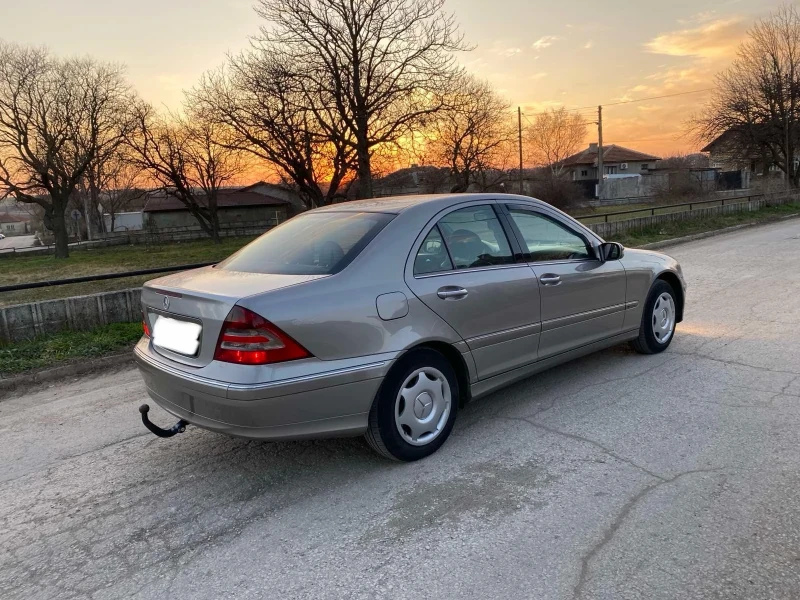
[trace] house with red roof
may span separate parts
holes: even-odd
[[[654,168],[656,161],[661,160],[659,157],[613,144],[603,147],[604,176],[644,175]],[[599,149],[597,143],[591,143],[588,148],[567,158],[563,162],[564,172],[568,179],[575,181],[598,181],[598,157]]]

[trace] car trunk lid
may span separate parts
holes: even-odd
[[[142,289],[142,307],[153,336],[152,341],[154,350],[169,360],[186,366],[201,367],[212,361],[222,325],[233,306],[242,298],[312,281],[325,275],[292,275],[247,273],[217,269],[207,267],[171,275],[147,282]],[[270,315],[261,315],[268,319]]]

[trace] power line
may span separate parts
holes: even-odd
[[[670,94],[621,101],[601,104],[603,107],[614,106],[647,101],[669,98],[700,93],[710,91],[711,91],[715,88],[704,88],[702,89],[694,90]],[[568,112],[591,111],[593,115],[597,108],[597,104],[587,106],[569,109],[564,107]],[[533,116],[544,113],[548,111],[540,111],[531,114]],[[529,123],[531,123],[524,112],[523,115]],[[588,116],[589,112],[585,115],[580,116]]]
[[[656,138],[654,139],[625,140],[614,140],[606,142],[608,144],[631,143],[637,143],[660,142],[679,142],[680,140],[676,138]]]
[[[649,97],[603,104],[604,107],[640,102],[674,97],[711,91],[715,88],[705,88],[696,90],[677,93],[658,96]],[[580,107],[576,109],[570,109],[573,110],[594,109],[597,105],[593,106]]]

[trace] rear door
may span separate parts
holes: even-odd
[[[538,352],[540,360],[620,333],[623,325],[626,285],[625,271],[619,260],[604,262],[598,259],[594,248],[586,235],[553,212],[526,205],[506,205],[507,215],[526,254],[525,258],[538,280],[541,300],[541,334]]]
[[[516,239],[509,236],[508,225],[504,226],[492,203],[470,205],[448,212],[429,225],[419,238],[413,250],[406,278],[408,286],[427,306],[453,327],[466,342],[473,354],[479,378],[483,379],[534,361],[536,357],[539,333],[539,294],[537,281],[528,265],[514,263],[519,250]]]

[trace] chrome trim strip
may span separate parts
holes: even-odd
[[[135,357],[153,368],[174,376],[197,384],[207,386],[219,390],[223,397],[227,391],[228,383],[198,376],[175,368],[157,361],[143,353],[138,347],[134,347],[134,353]]]
[[[629,310],[637,307],[639,303],[638,301],[630,301],[625,303],[625,310]]]
[[[381,367],[386,365],[390,361],[381,361],[352,367],[348,367],[314,374],[273,381],[264,383],[252,384],[229,384],[228,390],[245,391],[250,391],[268,389],[279,386],[315,380],[338,375],[352,373]]]
[[[351,373],[384,366],[390,361],[386,360],[353,367],[349,367],[308,375],[255,384],[234,384],[201,377],[175,368],[156,361],[144,354],[136,347],[134,351],[137,357],[154,368],[164,371],[171,375],[200,384],[216,388],[224,393],[229,390],[246,391],[268,389],[273,387],[318,379],[343,374]]]
[[[474,337],[466,340],[471,350],[475,350],[523,337],[540,333],[541,327],[541,323],[536,323]]]
[[[513,264],[501,265],[495,265],[484,267],[477,267],[466,269],[456,269],[421,275],[414,275],[414,279],[424,279],[448,275],[479,272],[504,269],[519,268],[525,266],[527,266],[526,263],[511,263]]]
[[[596,262],[600,262],[595,258],[588,258],[584,259],[566,259],[562,260],[542,261],[538,262],[534,261],[529,261],[525,263],[532,268],[538,265],[553,265],[568,264],[579,263]]]
[[[545,321],[542,322],[542,331],[548,331],[581,322],[587,320],[609,315],[624,310],[624,303],[612,306],[579,313]]]

